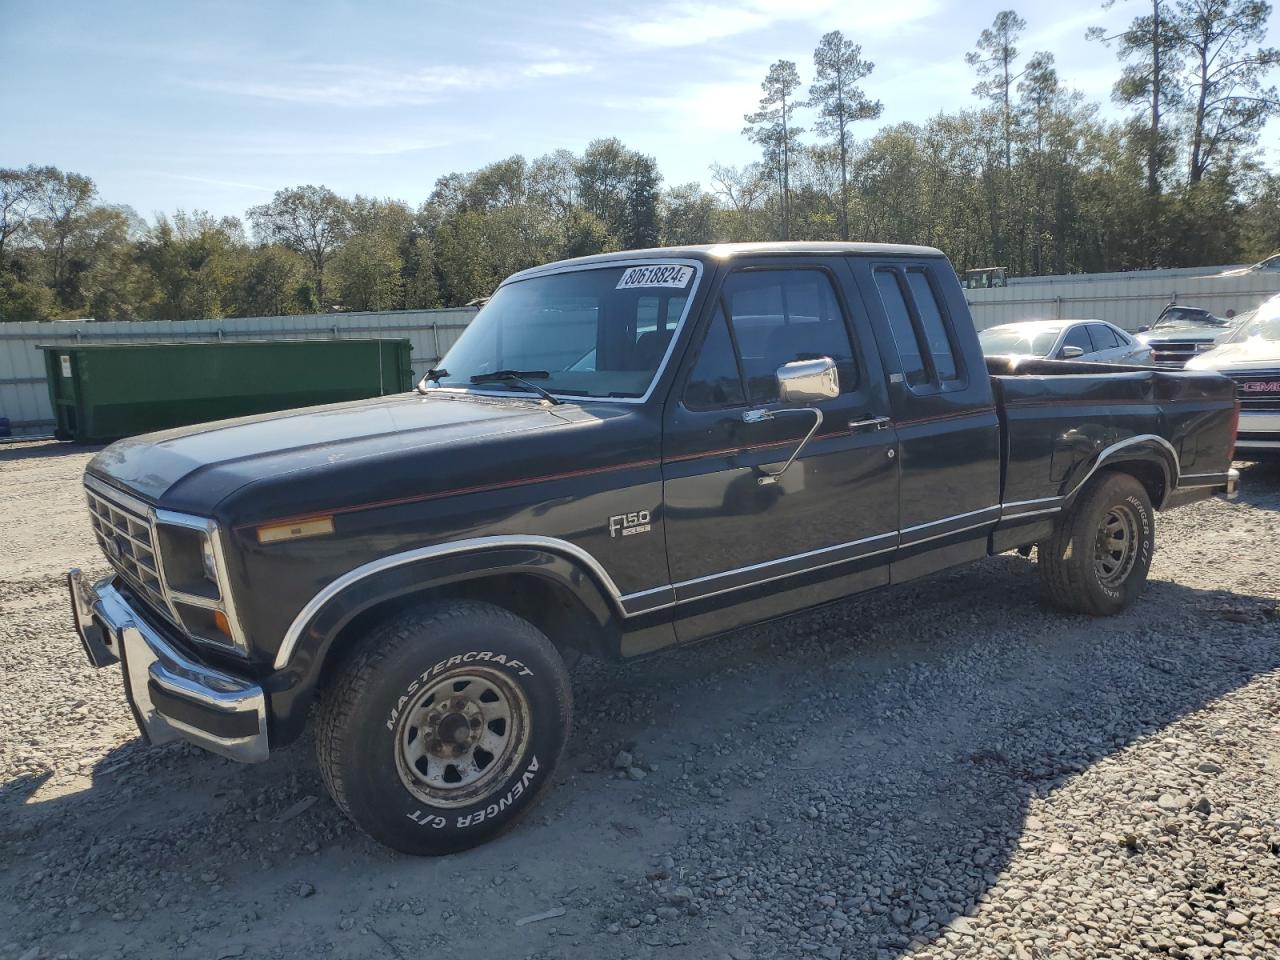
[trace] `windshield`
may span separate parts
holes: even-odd
[[[1230,325],[1228,321],[1208,314],[1204,311],[1199,309],[1189,309],[1169,308],[1157,319],[1152,329],[1180,326],[1192,323],[1213,327],[1222,327]]]
[[[1043,357],[1048,355],[1058,338],[1061,328],[1050,328],[1035,330],[1023,330],[999,328],[991,328],[978,333],[984,355],[1026,355]]]
[[[1253,338],[1272,341],[1280,341],[1280,298],[1273,298],[1254,310],[1240,316],[1241,323],[1223,343],[1239,342]]]
[[[696,284],[697,272],[692,265],[655,262],[641,265],[586,268],[515,281],[500,287],[437,366],[444,375],[423,385],[531,392],[530,387],[513,378],[476,385],[472,379],[509,370],[550,392],[571,397],[636,398],[645,396],[666,354]]]

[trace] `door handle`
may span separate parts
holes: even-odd
[[[848,428],[851,432],[864,431],[876,431],[888,429],[891,425],[892,421],[890,417],[886,416],[873,417],[873,418],[853,421],[849,421]]]

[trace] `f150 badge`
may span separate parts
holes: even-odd
[[[608,521],[610,537],[615,538],[620,535],[624,537],[645,533],[651,531],[650,513],[647,509],[632,513],[611,516]]]

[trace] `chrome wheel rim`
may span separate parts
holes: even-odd
[[[507,676],[485,667],[468,668],[438,678],[424,689],[417,692],[402,714],[396,730],[396,758],[398,774],[405,787],[422,801],[437,807],[462,807],[484,797],[514,769],[523,755],[530,729],[528,700],[523,690]]]
[[[1098,529],[1095,544],[1094,564],[1097,577],[1102,584],[1109,587],[1117,587],[1125,581],[1134,567],[1138,554],[1139,526],[1134,512],[1126,505],[1121,504],[1112,507],[1106,514]]]

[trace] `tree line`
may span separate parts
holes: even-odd
[[[738,240],[847,239],[930,244],[944,249],[959,269],[999,264],[1017,275],[1232,263],[1262,258],[1280,248],[1280,176],[1259,157],[1258,140],[1266,121],[1280,112],[1280,96],[1268,80],[1280,52],[1263,46],[1271,5],[1258,0],[1142,0],[1141,12],[1118,34],[1090,30],[1090,38],[1115,52],[1121,64],[1112,99],[1131,111],[1120,120],[1104,119],[1099,106],[1061,84],[1051,52],[1018,49],[1027,22],[1014,11],[1000,12],[964,57],[975,73],[974,107],[916,123],[887,124],[859,140],[859,125],[880,118],[885,108],[859,85],[875,68],[860,46],[836,30],[820,38],[807,90],[795,62],[780,60],[768,68],[758,109],[745,116],[744,135],[760,149],[759,159],[742,167],[711,165],[708,184],[665,185],[656,161],[613,138],[594,140],[580,155],[564,149],[530,160],[519,155],[438,179],[427,201],[415,208],[397,199],[340,195],[320,185],[285,188],[241,219],[182,211],[147,222],[128,207],[103,203],[91,178],[45,166],[0,170],[0,319],[184,319],[461,305],[486,295],[510,272],[552,260],[618,249]]]

